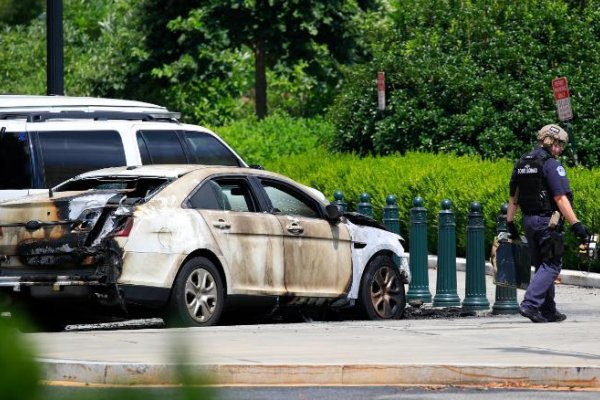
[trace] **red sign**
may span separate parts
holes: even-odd
[[[385,110],[385,73],[383,72],[378,72],[377,77],[377,81],[378,103],[378,110],[382,111]]]
[[[570,95],[567,81],[566,77],[559,77],[552,80],[552,86],[555,100],[557,108],[558,116],[559,120],[564,121],[573,119],[573,115],[570,100]]]
[[[554,94],[554,97],[556,101],[570,97],[567,80],[566,77],[559,77],[552,80],[552,86]]]

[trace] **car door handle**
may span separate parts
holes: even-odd
[[[287,231],[293,234],[301,234],[304,232],[304,228],[302,228],[297,222],[293,222],[286,226]]]
[[[219,229],[229,229],[231,226],[231,224],[223,219],[219,219],[219,220],[213,222],[213,226]]]

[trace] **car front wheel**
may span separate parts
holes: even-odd
[[[397,268],[390,257],[386,256],[378,256],[371,260],[368,264],[363,275],[360,291],[360,303],[367,317],[373,320],[396,319],[401,318],[405,310],[406,302],[405,288]]]
[[[214,264],[209,260],[203,257],[196,257],[186,262],[176,278],[171,297],[171,321],[188,326],[209,326],[217,324],[222,314],[225,299],[224,286],[220,275]]]

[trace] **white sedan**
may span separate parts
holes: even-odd
[[[292,304],[318,304],[336,308],[358,306],[369,319],[389,319],[402,317],[406,304],[405,287],[410,277],[400,237],[371,219],[352,213],[342,214],[314,190],[277,174],[258,169],[191,165],[153,165],[149,166],[111,168],[82,174],[57,186],[45,194],[0,203],[0,289],[10,296],[26,301],[89,298],[103,305],[117,305],[123,309],[139,306],[170,316],[169,320],[188,326],[214,325],[219,322],[228,299],[247,295],[274,298],[280,306]]]

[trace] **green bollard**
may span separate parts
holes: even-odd
[[[456,245],[456,231],[455,214],[451,211],[452,203],[450,200],[446,199],[441,202],[441,210],[438,215],[438,258],[437,275],[436,292],[433,303],[433,307],[460,307],[461,301],[457,293]]]
[[[383,210],[383,224],[392,232],[400,235],[400,226],[399,209],[397,205],[397,199],[395,195],[389,194],[386,198],[386,205]]]
[[[487,310],[490,306],[486,296],[485,264],[484,247],[484,224],[481,204],[477,202],[473,202],[470,206],[470,211],[467,222],[467,243],[466,266],[466,281],[465,298],[462,304],[463,310],[468,311]]]
[[[386,198],[386,205],[383,210],[383,224],[392,232],[400,235],[400,226],[399,209],[397,205],[397,199],[395,195],[389,194]],[[401,261],[399,257],[395,255],[393,258],[395,263],[399,266]]]
[[[333,195],[335,199],[333,203],[339,210],[342,213],[347,211],[347,203],[344,202],[344,196],[342,191],[338,190],[336,190]]]
[[[495,293],[495,301],[492,310],[492,314],[517,314],[519,305],[517,301],[517,289],[513,287],[496,286]],[[497,233],[507,232],[506,221],[506,217],[508,206],[506,203],[501,206],[501,212],[497,218]]]
[[[360,201],[357,206],[357,212],[361,214],[372,218],[373,216],[373,207],[371,203],[370,202],[370,197],[368,193],[362,193],[360,196]]]
[[[407,301],[420,300],[425,303],[430,303],[432,300],[432,296],[429,291],[428,266],[427,231],[427,211],[423,206],[423,199],[420,197],[415,197],[413,201],[413,207],[410,211],[410,219],[409,264],[410,271],[412,276],[407,295]]]

